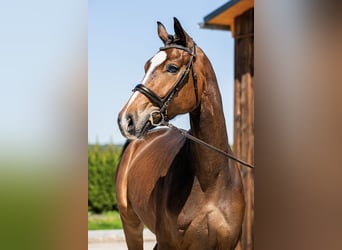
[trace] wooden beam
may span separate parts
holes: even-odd
[[[235,25],[235,76],[234,85],[235,89],[234,112],[234,152],[236,156],[254,165],[254,89],[253,85],[254,67],[254,10],[253,8],[236,17],[234,21]],[[254,210],[254,179],[253,170],[240,165],[240,172],[243,180],[246,206],[241,239],[236,249],[253,250],[253,232]]]

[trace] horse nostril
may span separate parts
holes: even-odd
[[[133,119],[132,115],[128,114],[126,120],[127,118],[127,132],[132,135],[136,134],[135,133],[135,128]]]

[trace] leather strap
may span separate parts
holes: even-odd
[[[193,136],[187,131],[183,129],[181,129],[167,122],[165,122],[161,125],[166,126],[170,127],[168,128],[174,129],[180,133],[184,136],[193,141],[197,143],[207,147],[212,150],[225,156],[226,157],[231,159],[245,166],[250,168],[254,168],[254,165],[248,163],[248,162],[241,160],[230,153],[224,151],[216,147],[201,140],[200,139]]]
[[[142,84],[137,84],[133,90],[133,92],[138,91],[145,95],[145,96],[149,98],[149,100],[153,102],[153,104],[157,105],[160,108],[162,108],[164,102],[163,101],[157,94],[150,89],[145,86]]]
[[[194,56],[193,52],[188,48],[181,45],[173,44],[169,45],[165,45],[164,47],[160,47],[160,50],[165,50],[171,48],[175,48],[183,50],[189,53],[189,54]]]

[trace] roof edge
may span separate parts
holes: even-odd
[[[233,6],[242,0],[231,0],[207,15],[203,19],[205,24],[206,24],[212,19],[219,15],[225,11],[229,8]]]
[[[231,29],[229,25],[225,25],[211,24],[203,22],[201,23],[199,23],[199,27],[203,29],[213,29],[217,30],[230,31]]]

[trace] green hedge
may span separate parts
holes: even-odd
[[[121,147],[113,145],[109,145],[101,146],[97,144],[95,145],[88,145],[88,210],[95,213],[99,213],[113,210],[117,210],[117,205],[115,193],[115,175],[117,164],[118,164],[121,152]]]

